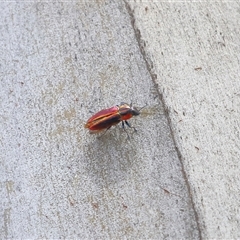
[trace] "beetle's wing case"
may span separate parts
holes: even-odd
[[[120,117],[119,113],[114,113],[116,114],[113,114],[109,116],[102,119],[101,119],[93,124],[89,127],[88,127],[90,131],[94,131],[98,130],[99,131],[110,128],[112,126],[117,124],[121,121],[121,117]]]
[[[118,106],[116,106],[106,109],[104,109],[98,112],[88,119],[87,123],[85,124],[85,128],[89,128],[90,131],[96,131],[94,132],[100,131],[104,129],[109,128],[114,125],[120,122],[120,116],[118,112],[119,108]]]
[[[119,108],[118,106],[116,106],[106,109],[104,109],[100,111],[95,114],[90,118],[88,119],[87,123],[94,121],[96,121],[103,118],[104,117],[106,117],[117,112]]]

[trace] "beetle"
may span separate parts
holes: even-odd
[[[90,133],[97,133],[102,131],[105,130],[107,131],[109,129],[113,126],[121,122],[122,122],[122,126],[124,130],[127,134],[129,139],[129,136],[125,128],[125,124],[129,127],[134,129],[135,133],[137,130],[129,124],[127,120],[131,118],[140,114],[140,111],[136,109],[136,108],[132,106],[132,102],[129,106],[127,103],[122,102],[120,105],[117,105],[107,109],[104,109],[98,112],[88,119],[87,123],[85,124],[85,128],[88,128]]]

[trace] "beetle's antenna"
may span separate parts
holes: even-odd
[[[139,112],[148,105],[146,103],[146,105],[142,107],[138,110]]]

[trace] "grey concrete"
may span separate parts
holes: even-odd
[[[113,1],[97,1],[50,3],[23,2],[19,3],[1,3],[0,10],[0,85],[0,187],[0,214],[1,238],[25,238],[126,239],[182,239],[239,238],[239,187],[239,116],[240,103],[239,58],[240,54],[239,43],[239,3],[152,3]],[[139,107],[147,105],[140,116],[129,120],[139,131],[129,139],[119,125],[113,128],[98,140],[97,135],[90,135],[83,125],[93,112],[118,104],[122,101],[132,102]]]
[[[0,213],[1,238],[38,239],[44,238],[51,239],[67,238],[82,239],[138,239],[143,238],[148,239],[199,238],[199,231],[187,183],[182,166],[177,154],[167,119],[157,92],[139,48],[129,14],[124,2],[116,1],[100,1],[85,3],[74,2],[70,3],[36,3],[32,2],[8,3],[1,3],[0,14],[1,85],[0,90],[0,130],[1,134],[0,145],[1,206]],[[83,125],[93,112],[119,103],[122,101],[132,102],[139,107],[149,105],[142,111],[142,115],[130,121],[139,131],[128,141],[125,133],[119,126],[112,129],[99,139],[94,135],[90,135]]]
[[[166,3],[153,3],[128,1],[128,9],[134,20],[134,27],[143,55],[147,62],[148,68],[162,95],[165,105],[168,109],[171,127],[186,172],[199,222],[202,238],[207,239],[240,239],[240,203],[239,199],[240,187],[240,82],[240,6],[239,1],[224,2],[220,1],[209,3],[188,3],[184,2]]]

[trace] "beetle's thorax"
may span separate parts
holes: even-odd
[[[124,103],[123,104],[119,106],[119,113],[121,117],[121,120],[125,120],[129,119],[133,116],[136,116],[140,114],[138,110],[137,109],[133,107],[128,105],[129,104]]]

